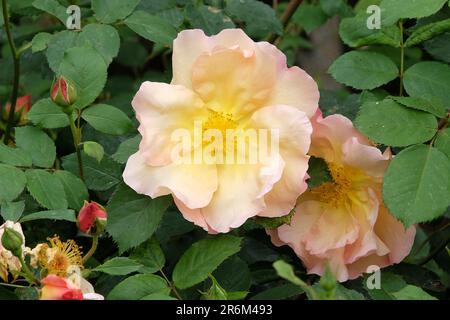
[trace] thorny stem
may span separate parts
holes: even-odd
[[[18,95],[20,72],[20,54],[17,50],[12,36],[9,24],[9,17],[7,7],[7,0],[2,0],[2,6],[4,21],[4,25],[10,49],[12,54],[14,69],[13,88],[11,96],[11,106],[9,112],[7,124],[5,131],[4,139],[4,143],[7,145],[11,137],[11,130],[13,126],[14,121],[14,117],[16,105]]]
[[[79,120],[76,127],[75,123],[72,112],[71,111],[68,115],[70,124],[70,126],[73,138],[74,145],[77,156],[80,177],[84,182],[84,176],[83,165],[80,147],[81,137],[79,126]]]
[[[82,263],[84,264],[90,259],[97,249],[98,245],[98,241],[99,237],[98,235],[94,235],[92,239],[92,245],[90,249],[82,259]]]
[[[400,34],[400,49],[401,55],[400,68],[400,84],[399,95],[402,96],[403,96],[403,90],[404,72],[405,48],[404,44],[403,25],[403,21],[401,21],[399,22]]]
[[[178,292],[176,288],[172,282],[170,281],[161,268],[159,271],[164,278],[166,280],[170,287],[173,292],[179,300],[183,300],[181,296]]]
[[[283,28],[286,28],[290,20],[302,2],[302,0],[291,0],[288,4],[280,19],[281,22],[283,26]],[[268,36],[267,41],[270,43],[274,43],[278,36],[274,33],[272,33]]]

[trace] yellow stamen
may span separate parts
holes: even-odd
[[[329,205],[333,207],[337,207],[344,206],[349,199],[349,194],[354,188],[354,178],[359,174],[359,170],[349,167],[341,166],[334,163],[327,163],[333,182],[326,182],[317,187],[312,189],[311,193],[319,198],[320,201]]]
[[[47,270],[49,274],[53,274],[64,277],[67,276],[67,270],[72,266],[77,266],[82,268],[82,255],[79,247],[74,240],[70,240],[62,242],[57,235],[53,237],[48,239],[50,246],[44,247],[47,253],[45,255],[41,255],[41,251],[39,254],[39,260],[43,268]]]

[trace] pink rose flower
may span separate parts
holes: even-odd
[[[86,280],[80,276],[80,270],[76,270],[70,277],[66,278],[51,274],[41,280],[42,287],[40,290],[40,300],[105,300],[102,295],[95,293],[93,286]]]
[[[80,231],[87,234],[93,234],[91,235],[102,233],[106,225],[107,219],[107,212],[102,206],[97,203],[93,201],[89,202],[85,201],[84,205],[80,210],[77,220],[77,223]]]
[[[52,274],[41,280],[43,286],[40,291],[40,300],[83,300],[83,294],[80,288],[69,280]]]
[[[410,252],[415,236],[415,227],[413,226],[406,230],[400,222],[392,216],[382,202],[381,189],[382,178],[391,158],[389,149],[383,154],[369,141],[354,128],[350,120],[340,115],[332,115],[324,118],[319,111],[313,120],[313,131],[310,155],[324,159],[328,166],[332,179],[304,193],[298,200],[295,213],[290,225],[283,225],[276,229],[268,231],[275,245],[289,245],[304,263],[309,273],[322,275],[327,263],[340,282],[356,278],[368,270],[369,266],[374,265],[380,268],[402,261]]]
[[[142,136],[139,151],[129,158],[123,176],[126,183],[137,192],[154,198],[164,195],[172,194],[176,204],[185,218],[211,233],[227,232],[232,228],[240,227],[248,218],[256,216],[277,217],[288,214],[295,204],[296,199],[306,188],[305,178],[309,158],[306,154],[310,145],[311,126],[309,118],[313,116],[318,107],[319,94],[317,86],[313,79],[298,67],[287,68],[284,54],[268,42],[253,42],[241,29],[229,29],[209,38],[200,30],[187,30],[180,33],[173,43],[173,79],[171,84],[144,81],[132,102],[140,123],[139,130]],[[228,130],[251,129],[275,130],[279,135],[279,150],[270,155],[268,161],[253,163],[222,163],[218,158],[230,155],[234,149],[218,148],[214,160],[190,163],[174,161],[173,152],[178,145],[173,139],[173,132],[182,128],[194,133],[196,121],[202,123],[202,129],[214,129],[225,135]],[[183,154],[190,156],[202,147],[207,147],[204,142],[183,145]],[[260,151],[263,145],[249,143],[246,147],[252,150]]]

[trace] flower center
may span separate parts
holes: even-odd
[[[67,274],[67,270],[72,266],[77,266],[82,267],[82,256],[78,246],[74,240],[70,240],[63,242],[56,236],[48,239],[51,246],[44,246],[43,249],[48,252],[45,256],[45,259],[40,253],[39,256],[41,257],[40,262],[43,268],[47,270],[49,274],[53,274],[65,277]]]
[[[317,196],[321,202],[323,202],[333,207],[339,207],[345,205],[349,199],[350,193],[353,189],[353,181],[354,177],[358,174],[358,170],[353,168],[339,165],[332,163],[327,163],[330,174],[332,178],[332,181],[324,183],[317,187],[312,189],[311,193]]]
[[[230,113],[219,112],[208,108],[209,114],[207,121],[203,125],[203,130],[205,131],[210,129],[214,129],[218,130],[222,132],[222,136],[225,137],[227,129],[234,129],[238,127],[238,122],[234,119],[232,114]]]

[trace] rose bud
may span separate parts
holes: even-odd
[[[74,84],[63,76],[58,76],[54,81],[52,85],[50,95],[52,100],[57,104],[63,107],[66,107],[71,105],[76,101],[77,95],[76,89]]]
[[[43,286],[40,291],[40,300],[83,300],[83,294],[81,289],[69,280],[52,274],[41,280]]]
[[[26,95],[17,98],[16,102],[14,119],[18,122],[19,125],[25,124],[27,121],[27,114],[31,108],[31,97],[30,95]],[[11,104],[9,101],[5,106],[2,113],[2,117],[4,120],[8,120],[9,114],[11,108]]]
[[[5,228],[1,239],[2,246],[7,250],[11,251],[14,256],[20,256],[22,255],[22,251],[23,237],[20,233],[15,230],[11,228]]]
[[[85,201],[84,205],[81,209],[79,213],[77,222],[80,231],[87,234],[93,235],[97,235],[103,232],[106,226],[107,219],[107,215],[106,211],[102,206],[97,203],[92,201],[90,202]]]

